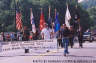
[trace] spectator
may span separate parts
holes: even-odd
[[[22,41],[22,36],[23,38],[22,32],[19,32],[18,35],[18,40],[21,41]]]
[[[0,37],[0,41],[3,41],[3,37],[1,32]]]
[[[29,40],[32,40],[33,38],[33,32],[30,32]]]
[[[5,41],[5,36],[3,31],[2,33],[3,41]]]
[[[8,33],[6,37],[7,41],[10,41],[10,34]]]
[[[11,41],[14,41],[14,37],[15,39],[13,31],[10,35],[11,39]]]
[[[14,41],[17,41],[17,35],[18,34],[14,33]]]

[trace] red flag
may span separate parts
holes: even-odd
[[[43,12],[42,11],[41,9],[40,21],[40,32],[44,27],[45,21]]]
[[[21,30],[22,29],[22,25],[21,14],[20,12],[16,11],[16,28],[17,30]]]

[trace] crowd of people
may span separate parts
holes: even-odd
[[[72,25],[70,28],[66,27],[66,24],[63,24],[61,27],[61,28],[58,33],[57,40],[58,38],[58,43],[59,47],[64,47],[65,48],[64,52],[64,56],[66,56],[66,54],[69,54],[68,50],[68,46],[71,46],[72,49],[74,45],[74,40],[75,36],[78,36],[79,46],[81,49],[83,47],[82,42],[83,44],[83,32],[80,26],[80,30],[78,30],[78,32],[75,31]]]
[[[74,38],[77,36],[78,37],[79,45],[80,48],[83,48],[83,44],[82,46],[83,40],[83,30],[81,26],[78,27],[80,28],[73,27],[75,26],[70,26],[70,28],[67,27],[66,24],[62,24],[60,28],[60,30],[58,30],[58,31],[54,33],[54,28],[48,28],[48,26],[49,25],[45,24],[43,30],[41,32],[41,38],[45,40],[48,39],[52,39],[56,38],[57,39],[57,43],[58,49],[59,47],[64,48],[64,56],[66,56],[66,54],[69,54],[68,47],[69,46],[71,46],[72,49],[74,45]]]
[[[3,42],[16,41],[23,41],[36,40],[38,39],[38,35],[37,37],[38,33],[37,32],[35,33],[32,32],[27,29],[27,27],[24,27],[24,31],[20,32],[1,32],[0,35],[0,41],[2,42],[3,40]]]
[[[53,39],[57,39],[57,45],[60,49],[60,47],[63,48],[64,46],[64,56],[66,56],[66,54],[69,54],[68,47],[70,45],[72,49],[74,45],[74,41],[73,41],[75,36],[78,36],[79,44],[80,48],[81,48],[84,46],[82,45],[83,41],[83,36],[82,27],[79,28],[77,32],[72,25],[71,27],[70,25],[70,28],[67,27],[66,24],[62,24],[59,31],[55,32],[54,33],[54,28],[53,27],[49,28],[48,26],[49,25],[45,23],[44,26],[44,27],[40,33],[37,29],[36,33],[31,32],[26,28],[28,27],[24,27],[24,31],[16,33],[15,32],[7,33],[2,32],[0,35],[0,40],[5,41],[26,41],[33,40],[37,40],[44,39],[42,40]]]

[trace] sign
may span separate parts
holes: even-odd
[[[57,47],[57,40],[55,39],[53,40],[40,40],[26,41],[21,41],[23,42],[19,41],[7,42],[3,42],[1,43],[1,47],[0,47],[2,51],[7,51],[21,49],[26,49],[26,48],[34,50],[50,50],[58,48]]]

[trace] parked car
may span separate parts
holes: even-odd
[[[94,32],[93,31],[92,36],[94,39],[95,42],[96,40],[96,32]]]
[[[91,32],[84,32],[83,37],[84,42],[85,41],[90,41],[91,43],[94,39],[92,35],[91,36]]]

